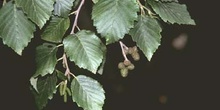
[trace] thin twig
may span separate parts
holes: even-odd
[[[141,15],[145,15],[145,12],[143,7],[144,7],[139,0],[137,0],[137,2],[141,10]]]
[[[2,6],[4,6],[7,2],[7,0],[3,0],[3,2]]]
[[[56,84],[56,88],[57,88],[64,82],[60,82],[57,86]]]
[[[77,25],[76,27],[79,32],[80,30],[80,29]]]
[[[62,57],[58,59],[56,60],[58,61],[63,60],[63,57]]]
[[[76,11],[74,11],[69,14],[69,15],[76,14]]]
[[[65,75],[65,77],[66,75],[69,79],[71,74],[73,77],[77,77],[72,73],[71,73],[68,65],[66,54],[64,52],[63,57],[63,62],[66,68]]]
[[[73,12],[75,13],[75,19],[73,24],[71,33],[69,34],[74,34],[75,26],[76,28],[78,20],[79,14],[79,13],[85,1],[86,0],[81,0],[81,2],[77,10]]]
[[[123,42],[119,41],[121,48],[124,59],[127,61],[128,59],[125,52],[125,48],[127,51],[128,48]]]
[[[123,47],[124,48],[127,50],[128,50],[128,48],[124,43],[120,41],[118,41],[122,43],[121,44]]]
[[[141,15],[145,15],[145,11],[143,10],[146,10],[151,17],[155,15],[157,14],[155,14],[149,9],[143,5],[141,3],[139,0],[137,0],[137,2],[141,10]]]
[[[63,46],[63,44],[60,44],[56,46],[57,48]]]

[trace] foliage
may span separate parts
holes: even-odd
[[[102,75],[106,57],[106,46],[110,45],[113,43],[119,43],[125,61],[119,63],[118,67],[120,70],[122,77],[126,77],[129,70],[133,70],[135,66],[132,63],[128,58],[127,55],[131,55],[134,60],[137,61],[141,58],[138,53],[139,48],[150,62],[153,56],[160,45],[162,36],[161,34],[162,30],[160,22],[164,22],[170,24],[174,24],[195,25],[195,21],[191,18],[189,13],[185,4],[178,3],[178,0],[92,0],[93,4],[93,9],[91,14],[94,26],[97,28],[96,32],[84,29],[80,30],[77,24],[80,11],[86,0],[10,0],[8,1],[4,0],[4,1],[0,10],[0,37],[2,40],[4,45],[6,45],[15,51],[18,55],[22,55],[22,51],[27,47],[33,37],[35,37],[33,33],[38,29],[42,30],[41,38],[45,43],[36,47],[36,71],[30,79],[31,89],[35,97],[37,108],[40,110],[44,108],[47,104],[49,99],[51,100],[58,89],[61,96],[63,96],[65,103],[67,100],[67,96],[71,96],[73,102],[77,103],[78,106],[86,110],[102,110],[105,98],[105,92],[101,84],[97,80],[81,74],[77,76],[71,72],[68,62],[73,63],[80,68],[87,70],[94,74],[98,73]],[[123,39],[126,34],[130,35],[137,46],[132,47],[128,47],[120,40]],[[58,65],[62,65],[63,69],[59,70]],[[74,18],[73,22],[70,22],[70,18]],[[70,33],[66,30],[72,29]],[[60,52],[63,55],[60,57]]]

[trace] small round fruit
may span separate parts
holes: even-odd
[[[129,53],[128,49],[124,49],[125,54],[128,55]]]
[[[132,58],[136,61],[140,60],[140,56],[139,53],[136,52],[132,54]]]
[[[128,48],[128,53],[131,54],[135,52],[133,48],[131,47]]]
[[[132,47],[134,51],[134,52],[138,52],[138,50],[137,46],[133,46],[135,47]]]
[[[134,64],[129,65],[127,68],[129,70],[133,70],[135,68]]]
[[[127,66],[131,64],[132,63],[128,60],[124,60],[124,62],[123,62],[125,66]]]
[[[121,76],[123,77],[127,77],[128,73],[128,69],[126,68],[124,68],[120,70]]]
[[[120,69],[126,68],[125,67],[125,66],[123,62],[119,62],[118,67]]]

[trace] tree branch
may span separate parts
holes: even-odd
[[[72,72],[71,74],[68,64],[66,54],[64,52],[63,57],[63,62],[65,69],[66,67],[65,76],[67,76],[69,80],[70,76],[71,75],[73,75],[71,76],[76,77]]]
[[[74,24],[73,22],[72,30],[70,34],[74,34],[74,31],[77,25],[79,14],[80,11],[85,1],[86,0],[81,0],[80,4],[77,10],[75,12],[74,10],[75,17]]]
[[[122,52],[123,56],[126,61],[128,61],[128,59],[126,55],[125,51],[129,49],[128,48],[123,42],[119,41]]]

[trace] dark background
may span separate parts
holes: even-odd
[[[161,45],[154,55],[150,63],[141,53],[141,60],[134,63],[136,67],[126,78],[122,78],[117,67],[118,62],[123,60],[118,42],[108,46],[107,60],[103,76],[96,75],[96,77],[103,86],[106,92],[106,98],[103,110],[197,110],[201,109],[208,110],[219,110],[219,92],[217,91],[220,86],[218,74],[220,73],[218,70],[219,62],[219,42],[217,39],[219,36],[219,31],[218,4],[213,1],[183,0],[178,0],[182,3],[186,4],[191,17],[196,21],[197,26],[173,25],[162,24],[163,28]],[[0,81],[1,87],[0,91],[1,109],[3,108],[9,110],[16,108],[22,110],[36,110],[35,108],[34,99],[29,88],[29,78],[34,74],[35,66],[34,55],[35,51],[35,47],[41,43],[40,36],[36,33],[35,37],[24,51],[22,56],[18,56],[12,49],[2,44],[2,39],[0,39]],[[62,99],[59,95],[55,95],[53,100],[50,100],[45,110],[81,110],[70,98],[68,103],[64,103]],[[182,33],[186,33],[188,36],[188,41],[184,49],[178,50],[172,46],[172,41]],[[89,19],[91,9],[84,9],[84,14],[80,16],[83,22],[79,23],[81,28],[94,30],[94,28],[85,24],[90,24],[82,19]],[[134,44],[129,37],[126,36],[123,42],[129,46],[133,46]],[[167,101],[163,103],[159,99],[163,97],[167,98]]]

